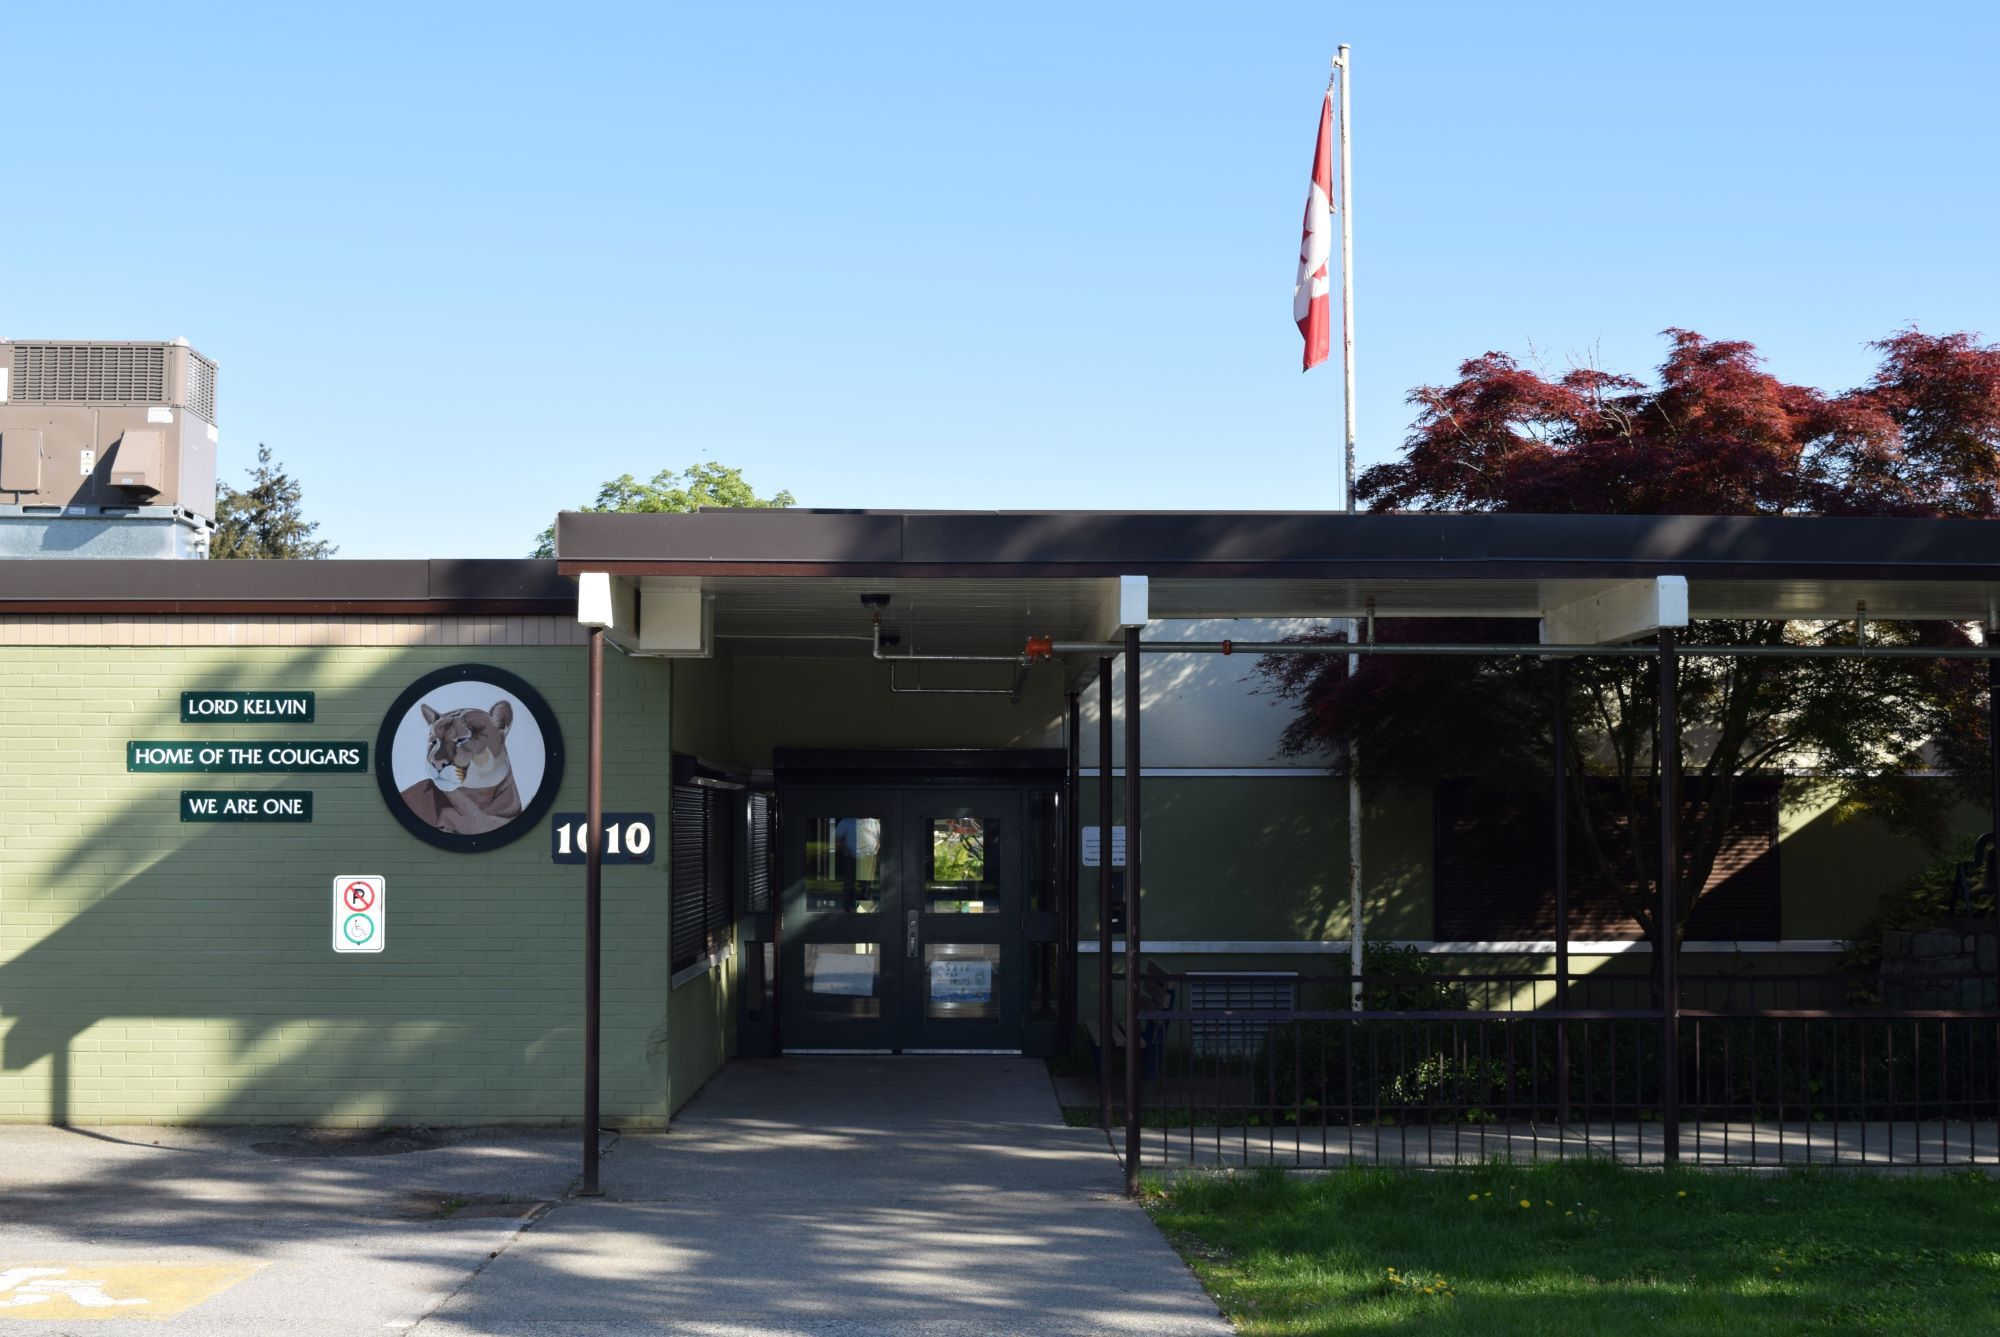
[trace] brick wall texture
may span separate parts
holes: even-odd
[[[345,633],[310,645],[0,645],[0,1121],[308,1122],[338,1125],[575,1121],[580,1107],[583,868],[550,863],[547,822],[503,849],[466,855],[438,850],[409,835],[386,811],[374,775],[202,775],[127,773],[127,739],[365,740],[370,746],[396,694],[425,672],[457,663],[486,663],[520,674],[550,701],[569,755],[555,811],[585,807],[585,654],[555,643],[359,644]],[[658,813],[659,856],[653,865],[605,869],[603,1104],[607,1124],[662,1126],[669,1111],[666,849],[670,781],[666,665],[607,655],[605,807]],[[315,723],[256,726],[181,725],[177,709],[183,689],[310,689],[318,694]],[[181,788],[311,789],[316,802],[311,824],[181,823]],[[355,872],[387,876],[387,949],[379,955],[336,955],[330,950],[331,879]],[[707,1072],[674,1073],[682,1100]],[[700,991],[710,1012],[726,977]]]

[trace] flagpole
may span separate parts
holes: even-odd
[[[1333,63],[1339,84],[1338,144],[1339,209],[1341,242],[1343,375],[1345,430],[1345,509],[1351,515],[1355,510],[1356,437],[1355,370],[1353,328],[1351,153],[1349,134],[1350,100],[1349,44],[1340,44]]]
[[[1343,357],[1343,399],[1345,432],[1344,503],[1348,515],[1356,510],[1355,488],[1357,423],[1353,321],[1352,233],[1350,118],[1350,45],[1340,43],[1332,65],[1339,87],[1338,124],[1338,181],[1340,230],[1341,314]],[[1350,899],[1350,937],[1351,1007],[1358,1012],[1362,1007],[1364,959],[1362,843],[1362,800],[1358,769],[1358,748],[1350,739],[1347,758],[1348,820],[1348,876]],[[1348,644],[1355,644],[1359,630],[1358,618],[1347,619]],[[1349,682],[1358,674],[1360,656],[1348,656]]]

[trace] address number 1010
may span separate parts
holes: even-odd
[[[602,863],[652,863],[655,840],[654,815],[643,813],[606,813],[603,818]],[[589,849],[587,817],[583,814],[558,812],[551,823],[552,860],[557,863],[585,863]]]

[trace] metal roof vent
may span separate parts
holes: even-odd
[[[215,424],[216,364],[182,342],[17,341],[13,342],[11,385],[0,390],[0,399],[20,403],[73,403],[107,405],[158,405],[183,408],[209,424]]]

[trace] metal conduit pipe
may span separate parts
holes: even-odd
[[[880,614],[873,617],[872,658],[890,665],[889,686],[893,694],[997,695],[1007,695],[1012,702],[1018,702],[1025,683],[1027,672],[1034,660],[1027,653],[1012,655],[981,655],[889,654],[884,652]],[[897,683],[896,666],[903,663],[973,663],[1010,664],[1017,669],[1009,686],[972,688],[902,687]]]
[[[1025,653],[1006,655],[950,655],[910,653],[890,654],[884,652],[879,614],[875,619],[873,631],[873,657],[884,662],[931,662],[1027,664],[1031,661]]]
[[[1019,687],[950,688],[940,687],[902,687],[897,684],[892,664],[889,687],[893,694],[970,695],[1007,695],[1018,701]]]
[[[1455,644],[1361,642],[1292,643],[1288,642],[1153,642],[1141,642],[1140,651],[1152,654],[1205,654],[1370,656],[1375,655],[1440,656],[1518,656],[1655,657],[1661,653],[1657,644],[1594,645],[1588,644],[1459,643]],[[1678,656],[1738,656],[1820,658],[1947,659],[2000,660],[2000,646],[1965,646],[1947,647],[1867,645],[1855,646],[1744,645],[1689,645],[1677,647]],[[1124,649],[1118,643],[1049,641],[1047,654],[1105,654]]]

